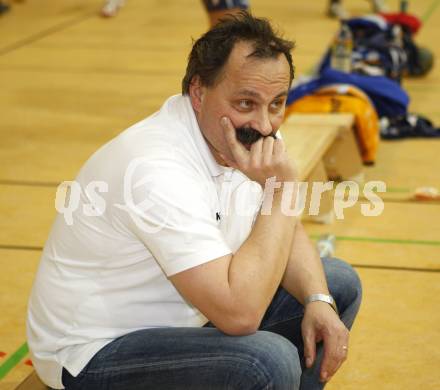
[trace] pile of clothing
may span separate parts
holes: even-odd
[[[428,119],[418,115],[408,113],[409,97],[401,85],[401,77],[418,77],[426,75],[432,68],[434,61],[431,51],[416,44],[413,37],[421,27],[421,21],[411,14],[401,13],[373,15],[349,19],[342,22],[341,31],[348,27],[350,31],[350,72],[334,69],[331,65],[334,49],[330,48],[323,57],[313,76],[302,79],[293,86],[288,96],[286,117],[292,113],[335,112],[347,112],[355,114],[355,128],[360,151],[365,164],[373,164],[375,159],[380,137],[384,139],[399,139],[409,137],[440,137],[440,129],[434,127]]]

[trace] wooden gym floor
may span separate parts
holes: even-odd
[[[107,20],[98,17],[100,0],[28,0],[23,3],[13,3],[11,13],[0,18],[0,345],[0,389],[12,389],[31,372],[25,342],[25,314],[27,299],[42,248],[55,213],[53,201],[57,183],[72,179],[86,158],[102,144],[130,125],[154,112],[169,95],[178,93],[192,37],[197,37],[207,29],[207,19],[198,0],[131,0],[115,19]],[[395,142],[382,142],[376,166],[366,169],[367,180],[384,180],[390,190],[384,195],[386,211],[379,217],[369,218],[361,216],[358,205],[346,212],[346,218],[330,226],[306,224],[312,238],[327,232],[338,236],[336,255],[352,263],[360,274],[364,288],[364,299],[361,311],[352,333],[349,360],[326,388],[351,390],[376,389],[387,390],[440,389],[440,204],[409,201],[412,191],[419,186],[440,186],[440,140],[407,140]],[[297,45],[294,56],[298,74],[304,73],[315,64],[337,27],[337,22],[326,18],[324,12],[326,1],[252,0],[254,14],[270,17]],[[427,77],[404,81],[412,99],[411,111],[424,114],[440,126],[440,68],[438,65]],[[433,50],[440,59],[440,1],[420,0],[411,2],[410,11],[427,20],[416,41]],[[367,1],[344,1],[351,13],[365,13],[369,9]],[[396,9],[398,1],[388,0],[389,7]]]

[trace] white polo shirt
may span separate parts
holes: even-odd
[[[63,366],[75,377],[100,349],[117,337],[141,329],[155,327],[201,327],[209,320],[193,306],[184,300],[168,279],[169,276],[236,251],[247,238],[261,203],[262,189],[240,172],[217,164],[200,130],[188,97],[177,95],[167,100],[160,111],[131,127],[102,147],[86,162],[71,188],[69,197],[64,205],[57,204],[60,210],[70,207],[76,211],[58,213],[45,246],[29,302],[27,328],[28,342],[34,366],[42,380],[52,388],[63,389],[61,375]]]

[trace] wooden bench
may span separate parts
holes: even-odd
[[[25,380],[16,387],[15,390],[50,390],[50,388],[43,383],[40,379],[36,373],[36,371],[33,371],[32,373],[25,378]]]
[[[350,114],[293,114],[288,117],[280,129],[290,157],[297,165],[299,172],[299,181],[307,181],[309,186],[306,204],[303,218],[322,223],[330,223],[334,220],[333,203],[333,191],[322,192],[318,215],[310,216],[308,214],[312,184],[314,182],[325,182],[337,179],[362,181],[362,163],[352,129],[354,122],[354,117]]]
[[[362,161],[353,129],[354,125],[354,116],[351,114],[293,114],[287,118],[285,124],[294,127],[303,127],[323,129],[321,131],[327,131],[328,127],[337,127],[339,131],[338,136],[331,146],[324,155],[323,160],[329,178],[335,180],[352,180],[363,183],[363,166]]]

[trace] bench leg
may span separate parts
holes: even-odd
[[[329,180],[324,164],[321,160],[311,172],[308,178],[309,187],[308,188],[305,210],[303,215],[304,219],[313,222],[329,224],[333,222],[335,217],[334,212],[334,191],[333,189],[325,191],[320,194],[316,191],[316,183],[327,183]],[[311,205],[312,197],[313,199],[313,204]]]
[[[352,180],[360,184],[362,184],[364,180],[363,166],[355,136],[352,129],[342,129],[335,141],[326,153],[324,157],[324,162],[327,173],[330,178],[334,180]]]

